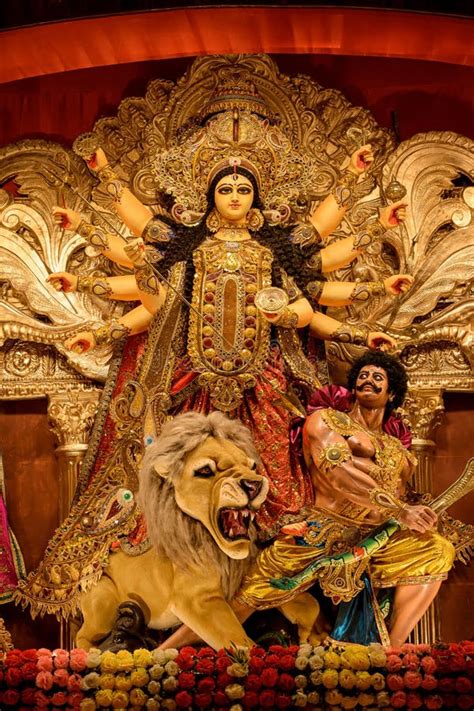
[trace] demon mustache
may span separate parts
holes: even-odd
[[[370,387],[376,394],[380,394],[382,392],[382,388],[368,381],[367,381],[356,387],[356,391],[358,392],[362,392],[365,387]]]

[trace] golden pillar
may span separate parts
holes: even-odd
[[[424,389],[410,390],[404,404],[404,408],[408,416],[413,435],[412,448],[418,459],[418,466],[414,476],[414,485],[417,491],[424,493],[433,492],[433,473],[436,443],[433,439],[434,431],[441,422],[444,411],[442,390],[436,388]],[[417,644],[424,643],[431,644],[440,639],[439,613],[437,599],[433,603],[422,618],[411,635],[411,641]]]
[[[59,519],[60,523],[67,517],[73,500],[83,459],[88,446],[89,435],[94,421],[100,394],[98,389],[88,391],[70,391],[65,393],[50,395],[48,409],[48,422],[57,442],[56,453],[59,464]],[[60,646],[69,650],[73,645],[74,632],[73,625],[67,621],[61,620],[60,627]]]

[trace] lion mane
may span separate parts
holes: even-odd
[[[230,559],[217,545],[203,524],[182,512],[176,503],[174,485],[181,475],[186,457],[209,436],[231,441],[258,463],[259,458],[248,429],[237,420],[231,420],[220,412],[214,412],[208,415],[190,412],[164,424],[157,441],[148,446],[141,465],[138,501],[146,519],[150,541],[158,552],[168,557],[176,566],[185,569],[193,565],[208,565],[220,571],[222,588],[225,598],[229,601],[236,592],[256,550],[253,545],[249,558],[241,560]],[[251,526],[250,534],[253,542],[255,538],[255,528]],[[166,472],[165,476],[158,475],[157,470]]]

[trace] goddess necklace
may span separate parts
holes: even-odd
[[[241,226],[239,227],[222,227],[212,236],[217,240],[225,242],[240,242],[245,241],[251,239],[251,236],[246,226]]]

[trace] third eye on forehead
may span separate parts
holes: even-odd
[[[358,377],[361,378],[373,377],[376,380],[386,380],[387,377],[384,371],[376,369],[375,370],[369,369],[362,369],[359,373]]]

